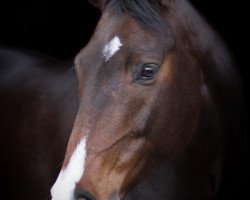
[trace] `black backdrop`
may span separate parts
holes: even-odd
[[[11,46],[31,49],[43,52],[62,59],[68,59],[73,58],[80,49],[86,44],[90,37],[100,16],[100,12],[89,4],[86,0],[72,0],[68,1],[58,0],[0,0],[0,46]],[[235,57],[238,64],[238,68],[242,77],[247,103],[249,100],[249,80],[248,76],[249,62],[249,33],[248,29],[250,24],[248,18],[250,18],[249,12],[249,7],[246,1],[214,0],[190,0],[197,9],[215,29],[219,33],[230,49]]]
[[[100,14],[98,10],[94,8],[85,0],[70,0],[66,1],[60,0],[0,0],[0,46],[16,46],[41,51],[60,58],[65,59],[73,58],[80,49],[86,44],[92,33],[99,18]],[[249,89],[248,70],[249,66],[248,62],[249,42],[249,35],[247,29],[250,24],[248,20],[249,16],[249,8],[246,1],[214,0],[190,0],[197,9],[218,32],[231,50],[237,61],[239,70],[243,80],[247,100],[249,100],[248,93]]]

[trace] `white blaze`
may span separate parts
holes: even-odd
[[[76,148],[70,159],[69,163],[67,167],[61,171],[56,181],[51,190],[51,192],[52,200],[73,200],[74,190],[77,182],[79,182],[83,174],[84,170],[86,154],[86,137],[80,141],[80,142]]]
[[[103,50],[102,52],[105,59],[107,61],[119,50],[122,45],[120,40],[118,36],[115,36],[112,40],[105,45]]]

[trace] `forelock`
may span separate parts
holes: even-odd
[[[163,20],[159,14],[159,10],[158,6],[160,6],[159,4],[154,1],[150,0],[110,0],[106,7],[107,9],[111,9],[115,11],[119,14],[124,14],[124,13],[130,16],[136,20],[143,28],[151,30],[161,30],[164,28],[166,28],[166,24]],[[165,5],[166,4],[166,0],[162,1]]]

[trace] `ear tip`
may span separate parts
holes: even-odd
[[[90,4],[91,4],[97,8],[101,10],[103,10],[103,9],[105,6],[107,2],[107,0],[88,0]]]

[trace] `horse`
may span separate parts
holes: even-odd
[[[241,81],[235,69],[232,58],[225,45],[213,30],[189,3],[185,0],[89,0],[93,5],[100,9],[102,14],[95,31],[89,42],[79,53],[75,59],[75,67],[78,83],[79,107],[68,144],[64,161],[59,175],[51,191],[52,200],[73,200],[166,199],[176,200],[183,199],[227,199],[231,197],[239,198],[241,194],[237,193],[237,179],[240,175],[240,168],[244,166],[246,148],[244,144],[244,103],[242,97]]]
[[[0,153],[1,164],[0,167],[1,172],[0,179],[0,199],[10,199],[43,200],[48,199],[50,195],[49,191],[59,172],[60,168],[60,164],[63,160],[64,154],[69,136],[77,110],[78,101],[77,96],[77,84],[74,69],[72,71],[73,61],[62,61],[46,55],[29,50],[9,48],[0,48]]]
[[[240,78],[236,71],[232,57],[223,42],[187,0],[88,0],[102,11],[102,16],[90,41],[76,57],[72,69],[72,61],[66,62],[33,52],[8,49],[0,49],[0,96],[0,144],[1,160],[0,199],[45,199],[51,186],[51,200],[127,200],[134,199],[207,200],[237,198],[246,198],[247,192],[241,178],[245,175],[246,158],[245,111]],[[63,163],[59,174],[60,163],[64,159]]]

